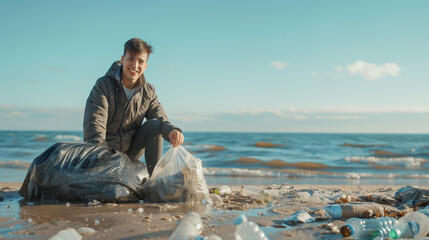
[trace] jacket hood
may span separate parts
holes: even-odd
[[[122,70],[123,66],[121,62],[122,61],[115,61],[111,66],[108,71],[107,70],[106,76],[110,77],[116,80],[117,83],[121,86],[122,86]],[[138,80],[137,85],[136,83],[136,88],[141,88],[139,87],[143,86],[146,81],[143,73],[142,75]]]

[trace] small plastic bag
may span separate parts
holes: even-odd
[[[148,202],[166,202],[171,203],[176,202],[201,203],[212,204],[211,200],[209,196],[208,188],[203,173],[202,164],[201,160],[195,157],[187,151],[181,146],[175,147],[177,148],[172,147],[164,154],[155,167],[152,176],[144,183],[143,187],[145,191],[145,200]]]

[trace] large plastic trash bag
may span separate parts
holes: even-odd
[[[152,175],[144,184],[144,188],[146,196],[146,201],[151,202],[166,202],[170,203],[175,202],[202,203],[211,204],[208,188],[204,177],[201,160],[195,157],[187,151],[181,146],[175,147],[177,148],[172,147],[164,154],[155,167]]]
[[[78,201],[88,201],[97,200],[103,202],[117,202],[138,201],[144,198],[143,184],[142,183],[143,179],[149,177],[145,164],[137,160],[130,159],[126,154],[105,146],[86,143],[69,143],[61,142],[53,145],[35,159],[30,166],[26,177],[19,192],[25,199],[30,201],[39,200]]]

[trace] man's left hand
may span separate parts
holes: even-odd
[[[182,144],[183,144],[184,138],[183,134],[180,132],[176,130],[172,130],[169,134],[169,136],[170,142],[173,147],[176,147]]]

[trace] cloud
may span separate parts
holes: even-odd
[[[2,124],[0,125],[0,129],[15,130],[82,130],[83,109],[67,108],[41,108],[23,107],[7,105],[0,105],[0,119],[2,119]]]
[[[429,110],[423,111],[411,111],[405,112],[401,109],[381,110],[374,109],[370,111],[363,109],[298,109],[291,108],[287,109],[245,109],[234,111],[228,111],[208,113],[204,114],[196,113],[199,117],[190,122],[180,121],[175,114],[169,115],[171,119],[175,119],[174,124],[181,127],[185,132],[192,131],[227,132],[317,132],[328,132],[333,133],[342,132],[405,133],[429,133],[429,127],[426,125],[429,120]],[[412,124],[403,125],[403,121],[411,121]],[[190,116],[194,115],[191,113],[186,113]]]
[[[429,133],[429,127],[427,123],[429,119],[429,109],[425,107],[409,107],[405,108],[380,109],[374,108],[316,108],[312,109],[298,108],[270,109],[257,108],[214,112],[170,112],[169,116],[173,123],[186,132],[193,131],[244,132],[248,131],[263,132],[383,132]],[[0,118],[2,122],[0,129],[11,130],[82,130],[83,109],[63,108],[35,108],[0,105]],[[404,125],[405,120],[408,124]]]
[[[5,114],[5,118],[17,118],[15,117],[22,118],[27,118],[28,116],[28,114],[26,113],[15,111],[11,111],[13,112],[9,112]]]
[[[334,69],[339,72],[343,72],[344,70],[342,67],[338,66],[334,66]]]
[[[360,74],[363,78],[372,80],[375,79],[380,79],[386,76],[387,75],[394,76],[398,76],[400,73],[401,69],[397,64],[393,63],[388,63],[382,64],[377,66],[376,64],[368,63],[364,61],[357,61],[350,65],[347,65],[346,67],[350,74],[354,75],[356,74]]]
[[[42,69],[47,71],[50,72],[60,72],[64,71],[64,68],[56,66],[49,65],[46,65],[42,66]]]
[[[271,62],[271,65],[275,67],[276,69],[281,70],[282,70],[288,66],[288,63],[286,62],[273,61],[275,62]]]
[[[246,115],[272,115],[280,117],[287,119],[294,119],[301,120],[306,119],[306,116],[299,112],[295,111],[295,109],[280,110],[274,109],[244,109],[242,110],[226,112],[226,114],[241,115],[241,116]]]
[[[348,115],[337,115],[325,116],[317,115],[313,118],[317,119],[334,120],[354,120],[367,119],[367,117],[366,116]]]
[[[191,114],[192,113],[187,113],[183,114],[180,114],[174,115],[170,117],[169,118],[173,121],[191,122],[208,121],[213,121],[215,120],[212,116],[195,113]]]

